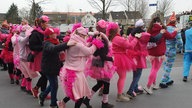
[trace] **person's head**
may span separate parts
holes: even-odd
[[[135,28],[139,27],[142,28],[143,28],[145,24],[144,23],[142,19],[139,19],[135,24]]]
[[[44,15],[40,16],[42,17],[36,19],[35,22],[35,26],[40,27],[45,30],[48,26],[48,24],[49,20],[50,20],[48,16]]]
[[[28,25],[28,21],[26,19],[22,19],[21,24],[22,25]]]
[[[109,22],[109,23],[106,30],[106,35],[108,36],[109,40],[112,40],[118,33],[119,35],[121,30],[118,25],[118,24],[113,22]]]
[[[97,32],[98,31],[104,33],[106,33],[107,22],[104,20],[99,20],[96,25]]]
[[[2,22],[2,27],[8,29],[9,29],[10,26],[9,25],[7,21],[8,20],[6,20]]]
[[[175,12],[173,12],[169,19],[167,24],[176,25],[176,17]]]
[[[80,23],[76,23],[75,25],[74,23],[71,31],[73,33],[77,28],[82,27],[82,24]]]
[[[162,28],[166,29],[166,28],[162,22],[160,18],[161,17],[156,16],[158,17],[154,17],[151,21],[150,23],[147,31],[150,31],[153,27],[154,24],[158,24],[158,25],[162,26]]]
[[[58,35],[58,29],[56,28],[47,27],[45,30],[45,34],[46,38],[52,38],[56,39]]]
[[[88,33],[87,29],[84,28],[84,27],[80,27],[76,29],[75,34],[76,34],[84,39],[86,39],[88,35],[87,33]]]

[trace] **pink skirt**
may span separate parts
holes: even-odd
[[[66,96],[71,97],[69,98],[75,101],[81,98],[86,96],[90,96],[91,94],[90,88],[89,88],[87,80],[85,76],[84,72],[82,72],[71,70],[64,68],[62,68],[60,72],[60,77],[61,83],[63,90],[66,95]]]
[[[104,62],[104,67],[97,67],[92,65],[92,61],[94,57],[96,60],[96,57],[92,56],[87,60],[85,70],[86,75],[87,75],[95,79],[105,80],[109,81],[113,76],[116,70],[116,68],[113,64],[113,62],[107,61]],[[99,57],[98,59],[100,59]]]
[[[42,56],[42,52],[40,52],[36,54],[34,60],[34,62],[30,62],[30,69],[32,69],[34,71],[39,71],[40,73],[41,69],[41,64]]]
[[[136,69],[136,60],[127,54],[121,53],[123,54],[114,54],[114,64],[117,68],[119,70],[128,71],[129,72]]]

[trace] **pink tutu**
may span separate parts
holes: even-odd
[[[40,53],[35,54],[34,62],[30,62],[30,69],[32,69],[34,71],[39,71],[40,73],[41,69],[41,64],[42,56],[42,52],[38,52]]]
[[[96,59],[101,59],[93,56],[91,56],[87,61],[85,69],[86,76],[87,75],[95,79],[104,79],[108,80],[112,78],[114,73],[115,73],[116,69],[116,68],[113,64],[113,62],[107,61],[104,62],[104,67],[97,67],[92,65],[92,62],[93,58]]]
[[[125,70],[130,72],[131,71],[136,69],[136,63],[135,59],[128,55],[129,54],[123,53],[117,53],[119,54],[114,54],[114,65],[116,66],[118,70]]]

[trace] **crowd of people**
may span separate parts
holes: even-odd
[[[110,22],[103,20],[98,20],[95,31],[90,31],[80,23],[74,24],[72,30],[68,30],[62,41],[58,40],[57,36],[60,35],[60,30],[57,28],[49,26],[49,17],[44,15],[36,19],[33,27],[29,26],[27,20],[22,20],[21,24],[10,24],[6,21],[3,22],[1,27],[0,38],[3,47],[1,51],[1,63],[4,67],[4,70],[8,69],[8,72],[11,84],[17,83],[16,84],[20,85],[22,91],[26,92],[38,99],[41,106],[44,106],[45,98],[50,99],[50,108],[64,108],[68,101],[71,100],[75,102],[74,108],[80,108],[82,104],[85,104],[87,108],[92,108],[90,101],[96,92],[99,91],[103,97],[101,101],[101,108],[112,108],[115,106],[108,102],[108,98],[110,86],[110,81],[114,74],[118,74],[117,87],[117,95],[116,102],[127,102],[136,97],[136,96],[145,92],[150,95],[153,95],[153,90],[157,90],[159,88],[166,88],[174,83],[174,81],[170,75],[176,55],[177,49],[183,49],[183,44],[180,33],[176,26],[176,17],[174,12],[166,26],[164,25],[159,17],[153,17],[147,30],[144,29],[145,24],[142,19],[138,20],[135,24],[135,28],[131,28],[126,36],[121,36],[121,30],[118,24],[114,22]],[[186,38],[184,61],[183,81],[186,82],[189,75],[189,71],[192,60],[191,58],[192,48],[191,44],[192,42],[192,30],[190,29],[185,32]],[[139,86],[139,81],[142,76],[142,70],[147,68],[147,60],[149,60],[152,65],[146,86],[143,87]],[[127,72],[133,72],[133,79],[129,88],[125,94],[124,89]],[[61,87],[65,96],[62,100],[57,100],[58,82],[61,81]],[[156,82],[158,72],[162,64],[163,64],[164,73],[159,85]],[[86,78],[89,77],[95,79],[95,84],[91,89]],[[38,76],[40,76],[35,86],[32,88],[32,80]]]

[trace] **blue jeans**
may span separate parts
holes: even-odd
[[[44,99],[46,98],[46,97],[49,93],[50,91],[51,93],[51,102],[50,106],[57,106],[57,102],[56,104],[57,98],[58,84],[58,80],[57,75],[46,75],[47,78],[49,82],[49,84],[45,91],[42,93],[41,94]]]
[[[142,68],[137,68],[136,71],[133,71],[133,79],[129,89],[127,93],[133,93],[133,91],[137,91],[138,89],[138,83],[140,79],[142,72]]]

